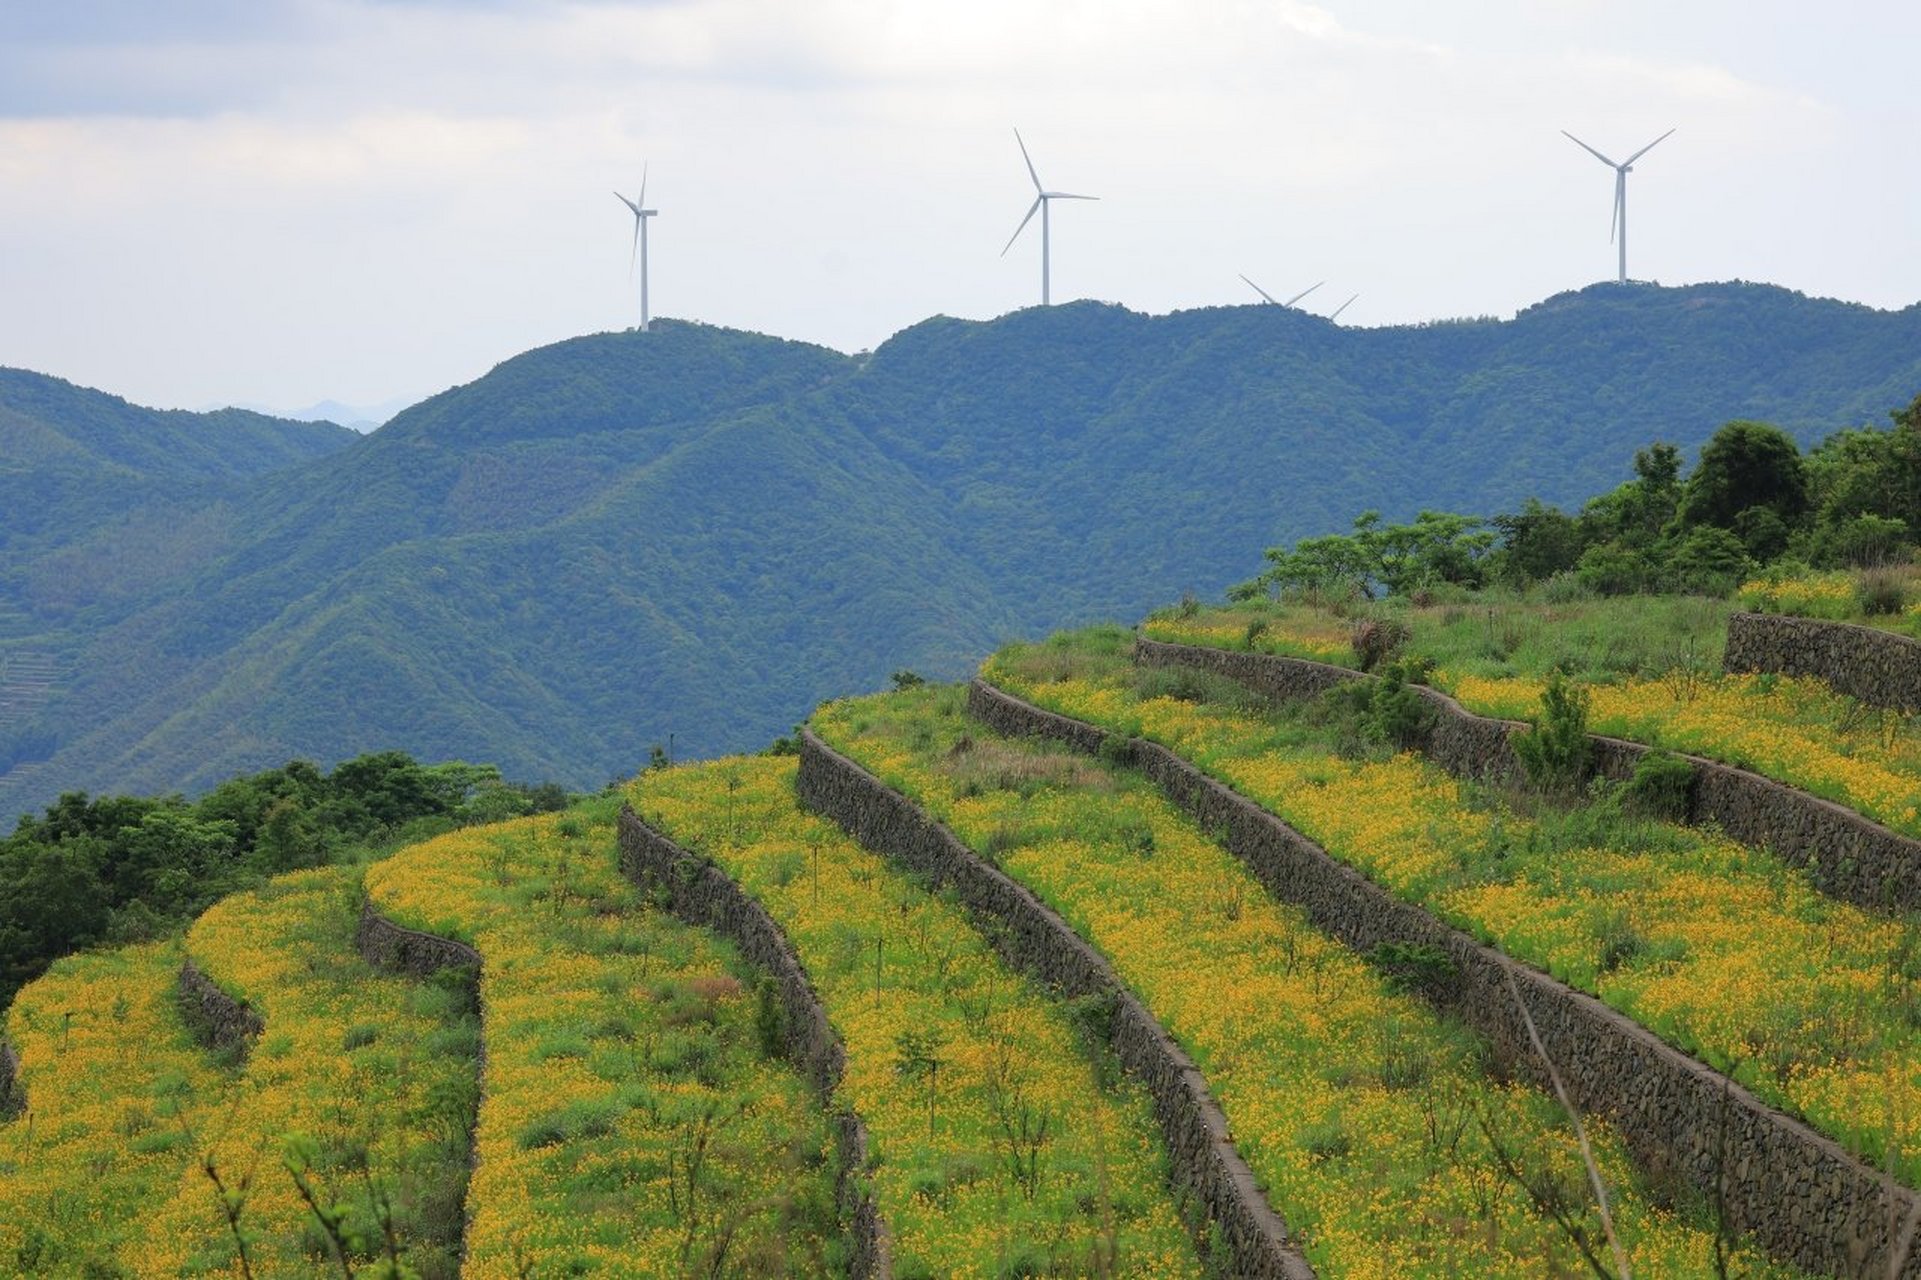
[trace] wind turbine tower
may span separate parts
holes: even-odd
[[[630,256],[630,275],[637,259],[639,271],[640,297],[640,314],[639,331],[648,332],[650,324],[648,276],[647,220],[657,215],[657,210],[645,207],[645,192],[648,170],[643,166],[643,178],[638,201],[629,200],[618,192],[614,193],[635,217],[634,243]]]
[[[1041,268],[1042,306],[1051,305],[1049,272],[1050,260],[1050,229],[1049,206],[1053,199],[1086,200],[1098,200],[1098,197],[1046,190],[1042,184],[1016,128],[1016,138],[1037,193],[1037,198],[1031,206],[1002,251],[1003,258],[1037,210],[1042,214],[1042,261]]]
[[[1627,284],[1627,241],[1626,180],[1634,162],[1675,131],[1670,129],[1619,164],[1565,130],[1564,135],[1602,162],[1615,170],[1616,176],[1613,216],[1611,223],[1611,239],[1618,245],[1619,283]]]

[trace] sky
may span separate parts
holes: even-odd
[[[1614,274],[1612,172],[1561,135],[1566,129],[1618,160],[1673,127],[1629,177],[1630,275],[1667,284],[1746,278],[1891,309],[1921,301],[1921,97],[1911,92],[1921,4],[1758,0],[1329,0],[966,0],[645,0],[639,3],[546,3],[535,0],[0,0],[0,365],[33,368],[160,407],[396,405],[469,380],[528,347],[635,323],[631,216],[612,193],[634,195],[646,166],[654,313],[861,350],[934,313],[984,319],[1039,302],[1039,220],[1001,254],[1034,195],[1012,132],[1019,127],[1047,186],[1101,197],[1054,206],[1053,297],[1106,299],[1148,312],[1259,302],[1240,273],[1282,297],[1325,280],[1301,305],[1325,313],[1358,292],[1342,324],[1377,325],[1513,311]]]

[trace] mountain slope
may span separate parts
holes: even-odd
[[[35,596],[17,627],[69,646],[74,675],[24,721],[53,759],[23,775],[0,773],[0,810],[37,804],[62,787],[188,788],[301,753],[329,761],[377,746],[498,761],[514,773],[589,785],[630,769],[656,741],[688,754],[756,746],[794,722],[819,698],[878,684],[898,666],[952,675],[1008,633],[1140,611],[1190,588],[1207,594],[1247,574],[1265,545],[1345,525],[1357,508],[1503,510],[1531,495],[1571,503],[1619,481],[1636,449],[1657,438],[1696,448],[1728,417],[1766,417],[1806,439],[1881,417],[1921,388],[1921,306],[1892,314],[1738,283],[1677,289],[1601,286],[1547,300],[1512,319],[1355,331],[1282,307],[1235,307],[1151,317],[1088,302],[973,323],[937,317],[903,332],[866,358],[691,323],[577,339],[514,357],[480,380],[427,400],[351,446],[265,473],[228,507],[190,568],[59,608]]]

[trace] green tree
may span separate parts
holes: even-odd
[[[1790,532],[1805,524],[1810,505],[1807,470],[1795,441],[1777,426],[1739,419],[1722,426],[1703,449],[1701,459],[1685,485],[1677,518],[1686,527],[1709,525],[1736,531],[1742,513],[1757,507],[1766,509]]]

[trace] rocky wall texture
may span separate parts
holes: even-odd
[[[472,969],[477,977],[483,961],[478,951],[465,943],[401,926],[381,914],[367,901],[363,905],[355,939],[358,952],[372,967],[417,978],[429,978],[444,969]]]
[[[1770,614],[1736,612],[1730,616],[1723,665],[1728,672],[1768,672],[1819,679],[1839,691],[1865,702],[1913,713],[1921,710],[1921,642],[1877,628],[1847,623]]]
[[[1697,756],[1677,753],[1694,771],[1685,821],[1698,825],[1712,823],[1737,842],[1767,850],[1789,864],[1803,868],[1823,894],[1873,910],[1921,909],[1921,843],[1837,804],[1749,771]],[[1193,667],[1230,678],[1261,693],[1278,698],[1309,697],[1342,682],[1375,678],[1347,669],[1289,656],[1240,652],[1140,639],[1135,656],[1140,665]],[[1508,739],[1526,725],[1472,713],[1438,690],[1418,690],[1435,712],[1433,731],[1419,747],[1435,762],[1460,777],[1497,780],[1519,776],[1520,764]],[[1594,770],[1616,780],[1628,778],[1651,747],[1602,735],[1591,735]]]
[[[1507,957],[1396,897],[1330,855],[1277,818],[1157,744],[1132,738],[1123,753],[1204,829],[1213,831],[1275,898],[1299,905],[1320,929],[1363,954],[1388,943],[1434,947],[1450,959],[1453,974],[1427,994],[1486,1038],[1504,1068],[1544,1081],[1518,1002],[1523,1002],[1578,1108],[1608,1117],[1657,1188],[1681,1180],[1712,1200],[1718,1183],[1729,1225],[1760,1240],[1775,1255],[1810,1271],[1861,1280],[1888,1278],[1898,1224],[1918,1211],[1914,1191],[1892,1185],[1845,1150],[1594,999]],[[1085,724],[1032,706],[978,680],[970,690],[969,712],[1000,733],[1057,738],[1083,750],[1098,749],[1108,735]],[[1909,1256],[1898,1275],[1921,1278],[1921,1259]]]
[[[0,1042],[0,1119],[12,1117],[25,1110],[24,1088],[18,1083],[18,1061],[12,1047],[4,1042]]]
[[[626,805],[618,820],[619,864],[628,879],[661,895],[668,910],[683,921],[730,939],[748,961],[773,977],[781,998],[788,1060],[798,1065],[831,1107],[844,1070],[845,1051],[804,968],[778,924],[756,900],[709,860],[698,857],[651,827]],[[853,1275],[883,1279],[893,1275],[888,1231],[863,1174],[870,1168],[870,1150],[864,1122],[851,1110],[842,1108],[834,1116],[839,1156],[836,1195],[843,1219],[853,1232]]]
[[[1115,1002],[1111,1045],[1121,1064],[1147,1088],[1169,1151],[1171,1178],[1195,1195],[1218,1230],[1228,1273],[1249,1280],[1306,1280],[1314,1274],[1233,1145],[1225,1118],[1195,1064],[1115,975],[1108,963],[1032,893],[986,862],[904,796],[803,729],[796,789],[801,803],[842,826],[861,843],[913,871],[937,888],[950,888],[1011,965],[1071,997],[1101,995]]]
[[[264,1025],[260,1015],[243,1001],[224,990],[189,959],[182,964],[177,983],[177,993],[184,1021],[195,1037],[208,1048],[224,1050],[245,1050],[261,1033]]]

